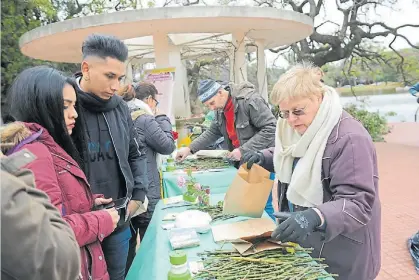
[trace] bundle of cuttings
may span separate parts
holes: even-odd
[[[204,269],[195,274],[194,279],[205,280],[223,279],[224,280],[266,280],[270,279],[283,280],[307,280],[326,279],[338,275],[328,274],[324,269],[328,266],[321,263],[325,259],[317,259],[311,258],[308,254],[312,249],[304,249],[298,246],[294,253],[288,253],[282,248],[264,251],[245,257],[234,251],[225,251],[223,250],[207,251],[198,255],[202,258]]]
[[[194,206],[187,208],[190,209],[199,210],[208,213],[211,217],[213,222],[222,220],[226,220],[237,217],[236,215],[223,214],[223,201],[221,201],[216,204],[217,205],[199,206]]]
[[[217,169],[221,169],[229,167],[229,163],[223,159],[213,158],[201,158],[203,159],[187,160],[176,163],[176,169],[187,169],[198,170]]]

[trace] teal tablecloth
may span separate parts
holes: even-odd
[[[211,194],[221,194],[226,193],[228,188],[232,182],[234,178],[237,173],[237,169],[233,167],[224,169],[220,169],[220,171],[197,171],[193,172],[193,175],[201,185],[206,185],[210,187]],[[182,195],[183,193],[177,184],[177,179],[180,175],[187,176],[185,172],[179,171],[174,171],[170,172],[162,172],[163,197],[166,198],[174,196]]]
[[[156,207],[153,217],[138,251],[127,276],[125,280],[142,280],[146,279],[155,280],[166,280],[170,269],[169,254],[171,248],[168,237],[168,231],[162,229],[162,220],[165,215],[169,213],[185,211],[186,207],[180,207],[161,210],[164,206],[161,200]],[[214,243],[211,231],[204,234],[199,234],[200,242],[200,246],[192,248],[184,249],[188,255],[188,261],[198,261],[200,260],[197,253],[209,250],[220,249],[222,245]],[[211,196],[211,203],[215,204],[219,201],[223,200],[225,194],[216,194]],[[218,223],[230,223],[234,221],[244,220],[248,218],[237,218],[226,221],[221,221]],[[223,244],[223,249],[231,249],[232,247],[230,243]],[[322,280],[329,280],[334,278],[325,278]]]

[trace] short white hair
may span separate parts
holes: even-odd
[[[324,86],[321,80],[323,73],[321,69],[310,62],[302,62],[294,66],[281,76],[274,86],[270,96],[271,103],[277,105],[282,101],[296,98],[316,96],[321,96],[324,94],[325,90]]]

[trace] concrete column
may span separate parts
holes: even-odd
[[[245,48],[245,41],[244,43],[245,33],[243,32],[239,31],[232,34],[232,52],[230,56],[230,81],[235,83],[239,83],[247,80],[247,65],[245,57],[246,53]]]
[[[127,84],[129,84],[133,82],[133,68],[132,64],[130,60],[128,60],[128,61],[125,65],[126,71],[125,75],[125,79],[124,83]]]
[[[176,46],[171,46],[169,54],[169,63],[171,67],[175,67],[175,83],[173,103],[173,107],[175,116],[186,117],[190,117],[191,113],[190,107],[189,92],[187,76],[187,71],[181,59],[180,48]]]
[[[166,34],[158,33],[154,33],[153,36],[153,43],[154,47],[156,68],[160,68],[175,67],[175,86],[174,86],[172,103],[174,116],[188,117],[191,115],[189,98],[189,94],[187,78],[187,72],[185,67],[182,63],[181,59],[180,48],[172,44],[170,39]]]
[[[155,56],[155,60],[156,66],[157,68],[161,68],[170,67],[169,62],[169,51],[170,47],[168,35],[164,33],[156,33],[154,34],[153,35],[153,41]]]
[[[257,48],[257,76],[258,86],[259,92],[263,98],[268,102],[267,74],[266,61],[266,59],[264,49],[265,45],[263,41],[258,41],[256,42]]]

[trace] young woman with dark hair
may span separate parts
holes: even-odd
[[[40,66],[27,69],[20,74],[12,85],[9,91],[9,103],[11,110],[10,116],[13,120],[39,124],[45,128],[57,144],[63,148],[81,167],[84,167],[82,156],[75,145],[78,141],[73,141],[72,138],[83,138],[83,123],[79,120],[78,115],[80,111],[78,103],[71,104],[72,100],[66,99],[65,96],[75,96],[74,88],[77,86],[73,79],[66,77],[56,70],[48,67]]]
[[[83,133],[82,123],[78,122],[77,100],[74,81],[52,68],[40,66],[28,69],[19,74],[12,86],[9,94],[10,100],[11,116],[17,121],[1,128],[2,150],[8,155],[23,149],[28,150],[36,156],[35,160],[29,163],[25,167],[34,173],[37,188],[47,193],[53,205],[57,207],[68,224],[72,227],[81,250],[81,261],[82,265],[80,279],[98,279],[105,280],[110,279],[100,242],[114,231],[119,220],[118,212],[114,208],[96,211],[92,211],[94,206],[110,203],[113,199],[106,199],[101,195],[93,195],[84,173],[80,167],[83,163],[83,159],[79,154],[70,135],[74,137],[82,137]]]

